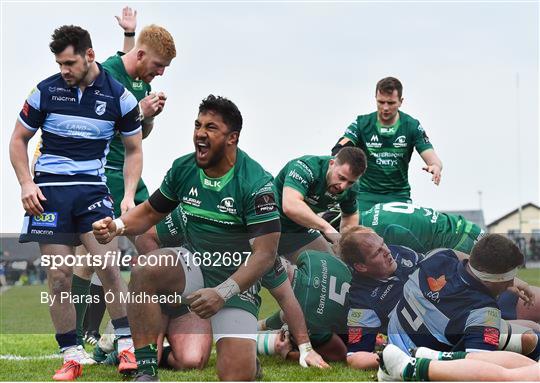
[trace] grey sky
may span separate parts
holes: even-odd
[[[227,96],[238,105],[244,117],[240,146],[275,175],[288,160],[304,154],[327,154],[355,116],[375,111],[374,86],[380,78],[390,75],[398,77],[405,84],[403,110],[421,121],[444,164],[441,186],[433,186],[430,175],[421,170],[423,163],[415,153],[409,171],[413,202],[442,210],[478,208],[478,190],[482,190],[485,219],[489,222],[517,207],[519,202],[539,202],[538,42],[538,3],[285,3],[129,3],[139,12],[138,29],[149,23],[161,24],[173,34],[179,54],[163,77],[153,80],[152,87],[169,95],[165,111],[157,118],[153,133],[144,143],[144,178],[151,192],[157,187],[174,159],[193,150],[192,129],[199,101],[210,93]],[[123,35],[113,16],[119,15],[125,3],[6,3],[2,4],[1,133],[2,180],[1,223],[3,232],[19,232],[24,211],[20,202],[20,189],[9,161],[8,142],[17,115],[28,93],[39,81],[59,71],[47,46],[53,29],[64,24],[81,25],[91,33],[98,61],[102,61],[122,47]],[[520,76],[518,117],[517,110],[516,72]],[[36,144],[34,139],[29,145],[31,154]],[[518,188],[518,167],[522,172]],[[518,119],[521,133],[517,135]]]

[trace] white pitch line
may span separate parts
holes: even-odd
[[[58,359],[62,357],[62,355],[58,354],[45,355],[39,356],[24,356],[8,354],[4,354],[6,355],[0,355],[0,360],[18,361],[35,360],[45,360]]]

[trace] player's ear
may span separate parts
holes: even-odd
[[[143,49],[138,49],[137,52],[137,59],[138,61],[142,60],[146,53]]]
[[[227,142],[229,145],[233,145],[238,144],[239,137],[239,133],[238,131],[234,131],[230,133]]]
[[[358,262],[353,265],[353,267],[357,272],[362,273],[367,271],[367,266],[362,263]]]
[[[95,53],[93,49],[92,48],[88,48],[86,51],[86,60],[91,63],[92,62],[94,62],[95,58]]]

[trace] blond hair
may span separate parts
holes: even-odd
[[[137,47],[145,46],[162,58],[166,60],[172,60],[176,55],[176,50],[173,38],[169,32],[164,28],[154,24],[152,24],[143,28],[139,35],[137,42]]]
[[[365,256],[361,252],[359,246],[361,239],[362,235],[370,234],[373,235],[373,234],[377,235],[373,229],[359,225],[358,225],[351,228],[344,233],[341,238],[339,242],[340,252],[341,257],[344,262],[351,267],[353,267],[355,263],[365,263]]]

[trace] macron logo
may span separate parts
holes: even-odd
[[[198,197],[198,191],[196,187],[192,187],[189,192],[190,197],[191,196]]]
[[[377,135],[375,134],[373,134],[370,140],[372,142],[378,142],[379,140]]]

